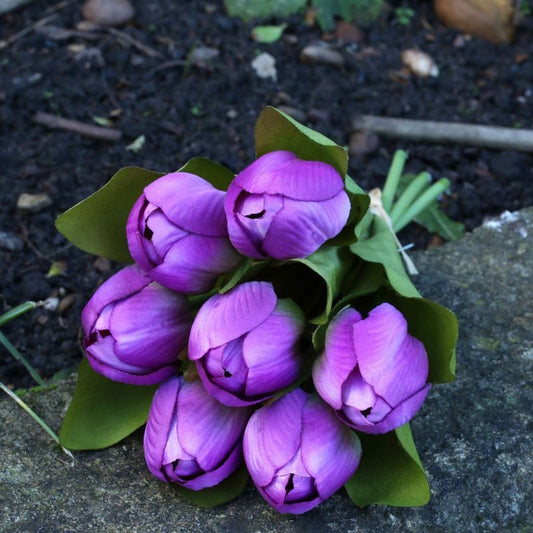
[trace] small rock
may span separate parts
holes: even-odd
[[[271,55],[265,52],[263,52],[256,57],[251,63],[252,68],[254,69],[258,77],[266,79],[266,78],[270,78],[274,81],[278,80],[277,79],[277,71],[275,65],[275,58]]]
[[[304,62],[310,62],[326,64],[338,67],[342,67],[345,62],[344,57],[339,52],[321,44],[311,44],[303,48],[300,54],[300,60]]]
[[[230,108],[226,113],[226,117],[231,120],[232,120],[238,117],[238,111],[233,108]]]
[[[77,296],[75,293],[71,293],[60,300],[58,306],[57,305],[57,310],[59,314],[62,314],[73,306],[77,298]]]
[[[421,51],[413,49],[407,49],[402,52],[402,62],[411,72],[420,77],[426,77],[430,76],[435,77],[439,75],[439,70],[431,56]]]
[[[350,135],[349,144],[349,151],[350,155],[356,158],[359,158],[376,151],[379,146],[379,140],[376,134],[367,130],[354,132]]]
[[[197,66],[201,67],[205,67],[208,63],[219,55],[219,50],[211,47],[200,46],[193,49],[188,58],[191,64]]]
[[[55,311],[58,309],[59,303],[59,298],[52,296],[53,297],[49,297],[44,300],[43,305],[44,309],[48,310],[49,311]]]
[[[344,43],[353,44],[359,44],[364,38],[364,33],[357,27],[352,24],[348,23],[344,21],[340,21],[337,25],[336,30],[336,37]]]
[[[24,242],[18,237],[14,233],[5,231],[0,231],[0,248],[11,251],[21,251],[24,246]]]
[[[32,194],[24,193],[19,196],[17,203],[17,208],[23,210],[36,212],[41,210],[51,205],[52,201],[49,195],[43,193],[39,194]]]
[[[88,20],[97,24],[112,26],[122,25],[134,17],[134,10],[129,0],[88,0],[82,8],[82,15]]]
[[[110,271],[111,269],[111,261],[107,258],[103,257],[99,257],[94,261],[93,265],[95,269],[102,273],[106,273]]]
[[[290,106],[282,105],[277,108],[299,122],[305,122],[307,117],[305,113],[302,111],[296,108]]]

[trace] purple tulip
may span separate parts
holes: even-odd
[[[334,237],[342,230],[349,216],[350,202],[344,187],[343,179],[334,167],[324,162],[301,160],[290,151],[275,151],[263,155],[237,175],[227,191],[225,206],[231,243],[244,255],[259,259],[270,257],[281,260],[304,257],[313,253],[327,240]]]
[[[186,294],[201,293],[211,289],[219,275],[236,267],[241,258],[229,241],[225,214],[223,206],[225,193],[216,189],[200,177],[186,172],[176,172],[164,176],[145,187],[144,192],[134,205],[129,217],[126,229],[129,249],[133,258],[140,267],[153,280],[168,288]]]
[[[300,514],[309,510],[330,496],[346,483],[358,467],[361,454],[360,442],[356,434],[338,420],[333,411],[317,397],[309,395],[301,389],[295,389],[270,405],[261,408],[252,415],[244,433],[244,456],[249,472],[256,487],[269,504],[282,513]]]
[[[186,345],[188,332],[192,321],[187,299],[182,295],[174,293],[147,279],[136,266],[129,266],[118,272],[99,287],[82,311],[82,322],[85,333],[84,344],[87,359],[94,370],[112,380],[135,385],[149,385],[158,383],[176,373],[179,353]]]
[[[305,321],[302,311],[289,299],[278,299],[271,284],[266,282],[249,282],[237,286],[227,293],[213,296],[200,309],[193,323],[190,335],[188,357],[196,361],[199,375],[209,393],[228,406],[242,406],[260,402],[274,395],[277,391],[294,383],[298,377],[301,361],[298,345]]]
[[[313,378],[316,389],[323,399],[334,408],[342,421],[361,432],[377,434],[388,432],[408,422],[420,408],[429,390],[428,380],[428,358],[423,344],[408,333],[407,322],[402,314],[390,304],[384,303],[371,310],[366,320],[354,309],[348,308],[337,315],[328,328],[324,354],[314,363]]]
[[[164,482],[174,482],[192,490],[198,490],[218,484],[236,470],[243,462],[242,443],[242,435],[250,413],[248,409],[235,409],[223,405],[209,395],[199,381],[187,382],[181,377],[174,377],[161,385],[155,394],[149,414],[144,437],[144,450],[147,466],[153,475]]]

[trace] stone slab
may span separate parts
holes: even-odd
[[[433,499],[425,507],[403,509],[379,506],[357,509],[342,490],[310,513],[296,517],[277,515],[250,486],[241,498],[213,510],[198,509],[181,500],[169,487],[152,477],[144,466],[140,432],[106,451],[78,453],[73,467],[35,423],[9,399],[0,400],[0,445],[2,464],[0,475],[0,530],[4,532],[232,532],[255,533],[286,532],[318,533],[339,532],[367,533],[392,531],[445,533],[470,532],[533,532],[533,446],[532,442],[533,290],[533,208],[493,220],[463,239],[428,252],[413,255],[420,272],[416,283],[423,294],[455,310],[460,322],[457,379],[453,384],[434,387],[420,413],[412,423],[413,432],[430,481]],[[26,394],[25,398],[57,431],[75,385],[71,378],[52,390]]]

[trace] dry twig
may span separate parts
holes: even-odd
[[[469,124],[392,118],[364,115],[355,118],[352,124],[353,130],[368,130],[386,136],[410,140],[438,143],[450,143],[471,145],[499,149],[533,152],[533,130],[488,126]]]
[[[116,141],[120,140],[122,136],[122,132],[116,129],[103,127],[80,122],[76,120],[68,119],[59,117],[47,113],[37,112],[33,118],[35,123],[52,128],[57,128],[81,134],[82,135],[93,138],[106,141]]]

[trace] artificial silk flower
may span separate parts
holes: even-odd
[[[317,391],[326,402],[333,407],[341,420],[358,431],[375,434],[386,433],[408,422],[420,408],[430,388],[427,383],[429,366],[426,351],[422,342],[409,334],[407,322],[402,313],[389,303],[383,303],[372,310],[365,319],[354,309],[348,308],[339,313],[331,323],[326,334],[325,350],[313,366],[313,380]]]
[[[335,168],[325,162],[301,160],[294,153],[287,151],[274,151],[260,157],[238,174],[228,188],[225,204],[229,235],[232,243],[242,254],[258,259],[273,258],[281,260],[305,257],[313,253],[326,241],[334,237],[342,230],[349,216],[350,202],[344,187],[343,179]]]
[[[143,271],[153,280],[168,288],[183,293],[192,294],[205,292],[211,289],[219,275],[235,268],[242,258],[229,242],[226,220],[223,206],[225,193],[215,188],[199,176],[186,172],[175,172],[164,176],[146,186],[142,195],[136,202],[129,216],[126,229],[129,250],[133,258]]]
[[[271,283],[254,281],[239,285],[225,294],[218,294],[210,298],[200,309],[193,323],[189,341],[188,357],[196,362],[199,375],[209,393],[226,405],[239,406],[257,403],[271,397],[278,391],[294,383],[299,375],[301,360],[299,341],[304,328],[305,320],[301,309],[289,299],[278,299]]]
[[[185,381],[183,377],[174,377],[162,384],[155,393],[148,417],[144,438],[144,452],[147,465],[152,474],[159,479],[166,482],[173,482],[192,490],[199,490],[218,484],[236,470],[243,462],[242,443],[242,435],[250,414],[247,408],[234,409],[223,405],[209,395],[198,380],[191,382]]]
[[[187,299],[183,295],[174,293],[145,277],[136,266],[129,266],[118,272],[99,287],[86,305],[82,313],[82,322],[85,333],[83,343],[88,361],[94,370],[112,380],[135,385],[149,385],[158,383],[176,373],[179,353],[186,345],[192,319]]]
[[[299,514],[308,511],[330,496],[346,483],[358,467],[361,455],[360,443],[356,433],[339,421],[331,408],[315,395],[306,394],[302,389],[295,389],[270,405],[264,406],[254,413],[247,425],[244,436],[244,457],[249,472],[256,487],[269,504],[281,513]]]

